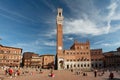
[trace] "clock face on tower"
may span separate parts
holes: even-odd
[[[60,46],[58,46],[58,50],[62,50],[62,47]]]

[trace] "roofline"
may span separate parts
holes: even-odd
[[[11,47],[7,46],[3,46],[3,47],[10,48],[19,49],[23,49],[21,48]]]
[[[102,48],[98,48],[100,49],[89,49],[92,50],[102,50]]]
[[[52,54],[42,54],[44,55],[39,55],[42,56],[56,56]]]
[[[20,49],[22,50],[22,48],[11,47],[7,46],[0,45],[2,47],[9,48]]]

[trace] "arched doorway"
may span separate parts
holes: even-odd
[[[62,69],[64,69],[64,61],[62,60],[59,61],[60,67]]]
[[[69,69],[69,65],[67,65],[67,69]]]

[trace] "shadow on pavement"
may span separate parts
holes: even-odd
[[[120,78],[114,78],[112,79],[106,78],[103,80],[120,80]]]

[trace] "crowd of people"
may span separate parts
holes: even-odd
[[[15,77],[20,75],[20,68],[15,68],[9,67],[5,67],[5,75],[9,75],[11,79],[13,76]]]
[[[100,76],[104,76],[104,75],[108,70],[109,73],[108,78],[110,79],[114,79],[115,76],[113,72],[115,71],[118,72],[120,70],[116,69],[118,70],[111,70],[107,69],[109,70],[105,69],[95,69],[91,72],[93,72],[93,76],[95,77]],[[77,69],[71,69],[70,71],[75,73],[77,75],[87,76],[87,73],[89,72],[83,71],[79,69],[75,70]]]
[[[39,74],[43,74],[44,72],[45,71],[41,69],[43,68],[26,68],[26,69],[15,67],[4,67],[3,69],[5,73],[4,74],[10,78],[14,78],[18,76],[27,74],[32,75]],[[53,71],[55,69],[49,69],[50,71],[48,75],[50,77],[55,77],[55,75]]]
[[[33,68],[34,69],[30,68],[28,71],[26,67],[26,69],[14,67],[6,67],[4,68],[5,74],[5,75],[9,77],[10,78],[16,77],[22,75],[26,74],[29,75],[41,74],[45,73],[43,72],[45,71],[40,68],[35,68],[37,69]],[[107,71],[103,69],[100,70],[96,69],[95,69],[91,72],[93,73],[93,77],[95,77],[95,78],[99,76],[104,76],[105,73],[106,75],[106,71],[108,73]],[[83,71],[79,69],[76,70],[74,69],[69,70],[74,73],[76,75],[89,76],[89,72]],[[54,69],[49,69],[49,71],[48,76],[51,77],[55,77]],[[108,69],[109,73],[108,78],[113,79],[115,77],[114,72],[113,73],[110,69],[109,71]],[[117,70],[116,72],[118,72]]]
[[[96,68],[94,71],[94,77],[101,76],[102,76],[108,71],[109,73],[108,78],[110,79],[114,79],[114,77],[115,77],[113,72],[115,71],[118,72],[118,68],[117,70],[111,70],[107,69],[109,70],[104,70],[104,69],[98,71]]]

